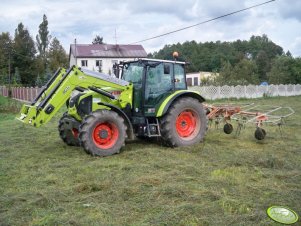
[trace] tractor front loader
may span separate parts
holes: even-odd
[[[94,156],[108,156],[119,152],[126,139],[135,139],[135,137],[161,137],[165,144],[172,147],[192,145],[203,140],[207,125],[207,120],[202,103],[204,99],[199,93],[187,90],[184,62],[147,59],[141,59],[133,61],[122,62],[115,68],[119,78],[73,66],[69,70],[59,69],[42,90],[33,103],[23,106],[18,119],[24,123],[38,127],[48,122],[65,103],[69,110],[63,114],[58,127],[60,137],[68,145],[82,146],[86,152]],[[117,97],[112,94],[117,92],[121,94]]]

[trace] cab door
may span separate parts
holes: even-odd
[[[169,95],[174,91],[173,76],[173,64],[171,63],[161,62],[163,63],[157,64],[154,66],[146,66],[145,92],[144,101],[144,111],[146,115],[150,116],[154,114],[157,106],[158,105]]]
[[[144,77],[144,68],[145,68],[143,64],[139,62],[132,62],[124,64],[122,73],[122,77],[124,80],[129,82],[133,84],[133,103],[132,114],[135,115],[143,115],[142,107],[143,103],[143,93],[144,95],[143,89],[144,83],[143,85]]]

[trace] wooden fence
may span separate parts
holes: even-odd
[[[207,99],[213,100],[217,99],[228,98],[259,98],[265,96],[294,96],[301,95],[301,84],[294,85],[288,84],[290,85],[280,85],[258,86],[253,85],[243,86],[193,86],[188,89],[198,91]],[[28,102],[33,101],[38,94],[41,88],[35,87],[11,87],[12,94],[12,98]],[[0,95],[4,96],[8,96],[8,87],[0,86]]]
[[[42,89],[38,87],[12,87],[11,90],[12,98],[23,101],[28,102],[29,102],[33,101],[40,91]],[[2,86],[0,86],[0,95],[4,96],[8,96],[9,92],[9,91],[8,87]]]

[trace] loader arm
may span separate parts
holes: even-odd
[[[41,90],[35,98],[31,104],[32,105],[34,105],[40,103],[49,93],[58,83],[62,78],[65,73],[66,73],[66,69],[62,68],[59,68],[50,79],[46,84],[47,85],[43,86]]]
[[[48,122],[66,102],[70,97],[72,92],[76,89],[82,90],[84,89],[88,89],[92,90],[96,88],[105,96],[111,98],[115,98],[107,91],[113,90],[117,90],[121,91],[121,94],[119,98],[119,103],[121,107],[125,107],[127,104],[131,104],[131,89],[132,85],[127,82],[105,74],[83,69],[73,66],[63,75],[57,74],[52,83],[48,84],[48,88],[45,89],[41,95],[37,97],[35,101],[30,105],[22,105],[21,114],[17,119],[24,123],[34,125],[32,126],[38,127]],[[121,98],[124,97],[122,93],[124,90],[127,94],[127,98]]]

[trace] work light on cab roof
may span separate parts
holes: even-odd
[[[172,55],[174,56],[172,57],[176,60],[179,56],[179,53],[176,51],[174,51]]]

